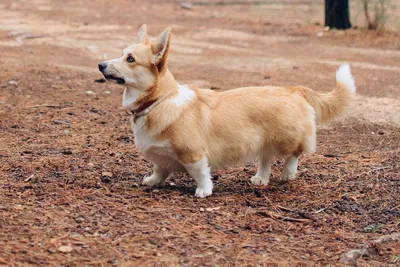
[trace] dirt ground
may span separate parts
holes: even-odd
[[[276,1],[262,5],[236,4],[219,4],[210,0],[195,4],[191,10],[181,8],[179,1],[77,0],[66,1],[56,0],[9,1],[2,0],[0,4],[0,111],[0,265],[13,266],[341,266],[340,256],[348,250],[357,249],[379,237],[400,232],[400,36],[395,25],[382,33],[367,32],[361,29],[325,32],[322,37],[316,37],[323,27],[323,1]],[[195,183],[185,174],[174,174],[163,189],[140,186],[141,178],[151,174],[151,164],[136,150],[128,116],[121,106],[122,88],[114,84],[94,82],[102,77],[97,68],[98,62],[120,55],[122,49],[136,39],[137,30],[142,23],[147,23],[150,36],[155,37],[164,27],[173,26],[173,34],[170,55],[170,69],[180,83],[221,90],[250,85],[304,85],[319,91],[330,91],[335,83],[335,70],[342,62],[350,62],[356,81],[358,95],[350,111],[329,124],[319,126],[317,153],[301,156],[298,179],[288,184],[281,183],[278,178],[282,167],[281,160],[274,165],[271,185],[264,187],[252,186],[249,179],[255,172],[255,165],[237,166],[213,171],[215,191],[211,198],[199,199],[194,197]],[[400,243],[392,241],[373,246],[370,253],[357,260],[359,266],[393,266],[400,264]]]

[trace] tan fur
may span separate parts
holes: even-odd
[[[311,134],[314,127],[314,120],[307,107],[307,102],[299,95],[284,88],[266,89],[260,88],[244,88],[218,93],[205,90],[196,90],[196,98],[183,112],[184,116],[180,116],[175,122],[165,129],[165,135],[169,137],[171,144],[178,154],[185,158],[184,163],[189,157],[183,154],[200,154],[207,153],[210,165],[214,167],[240,163],[249,155],[256,158],[260,150],[266,149],[276,151],[278,155],[287,155],[301,151],[310,151],[314,149],[303,145],[303,141]],[[193,128],[199,131],[193,136]],[[156,117],[158,114],[154,112],[152,116]],[[196,162],[195,158],[189,163]],[[286,106],[291,108],[281,108]]]
[[[293,89],[306,99],[309,104],[316,110],[317,117],[320,122],[324,122],[328,121],[337,115],[343,112],[347,109],[349,105],[353,95],[346,87],[346,86],[338,82],[333,91],[325,94],[321,94],[314,91],[308,88],[304,87],[294,87]]]
[[[164,100],[142,118],[145,129],[139,129],[133,124],[134,130],[143,132],[146,138],[156,143],[168,142],[174,153],[159,152],[159,145],[153,145],[158,149],[150,153],[151,144],[142,148],[145,155],[156,156],[157,160],[164,157],[161,161],[172,161],[176,155],[177,164],[189,167],[206,157],[209,165],[215,167],[241,163],[259,158],[266,161],[267,169],[274,156],[291,157],[292,167],[288,167],[286,176],[293,176],[293,166],[297,167],[297,157],[303,152],[314,152],[315,146],[316,118],[323,122],[332,118],[346,109],[353,95],[344,84],[338,83],[332,92],[325,94],[318,93],[308,88],[299,86],[291,87],[274,87],[270,86],[241,88],[222,92],[192,88],[188,89],[193,97],[177,105],[172,100],[179,95],[178,86],[167,66],[167,60],[170,41],[170,28],[166,29],[160,36],[156,43],[148,43],[147,35],[142,27],[139,33],[139,44],[128,47],[121,58],[112,62],[115,72],[126,80],[126,90],[140,93],[130,107],[137,107],[145,102],[167,96]],[[163,181],[172,169],[167,172],[166,166],[174,165],[157,162],[154,174],[145,184],[155,184]],[[133,64],[127,63],[125,59],[127,55],[133,55],[137,61]],[[198,196],[203,197],[211,194],[201,191]],[[191,167],[191,172],[195,174],[200,170]]]

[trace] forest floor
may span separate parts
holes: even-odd
[[[38,265],[51,266],[334,266],[343,264],[339,259],[344,252],[370,244],[370,253],[356,260],[359,266],[393,266],[400,263],[400,243],[395,241],[373,244],[373,240],[400,231],[400,34],[395,31],[376,33],[359,29],[318,33],[322,31],[323,5],[319,2],[312,14],[306,0],[260,5],[213,5],[207,0],[189,10],[181,8],[178,1],[131,1],[47,0],[15,1],[5,0],[0,3],[0,115],[0,265],[13,266]],[[163,188],[151,188],[139,185],[143,177],[151,174],[152,165],[136,150],[128,116],[121,106],[122,87],[114,84],[94,82],[102,77],[97,68],[98,62],[119,56],[123,48],[136,40],[137,30],[142,23],[147,23],[150,36],[154,39],[166,26],[172,26],[173,32],[170,54],[170,69],[179,83],[220,90],[252,85],[303,85],[325,93],[335,86],[335,70],[342,62],[350,62],[356,82],[358,93],[350,112],[318,128],[317,152],[300,157],[298,179],[286,184],[280,183],[278,178],[283,165],[280,160],[274,165],[272,183],[265,187],[251,185],[250,178],[256,171],[255,163],[213,171],[215,190],[211,198],[199,199],[194,197],[195,184],[186,174],[174,174]]]

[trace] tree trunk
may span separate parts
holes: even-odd
[[[349,0],[325,0],[325,26],[329,26],[330,28],[343,29],[347,29],[352,27],[350,22],[349,9]]]

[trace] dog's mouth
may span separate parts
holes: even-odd
[[[117,84],[125,84],[125,80],[122,78],[111,75],[104,75],[104,77],[108,80],[115,80]]]

